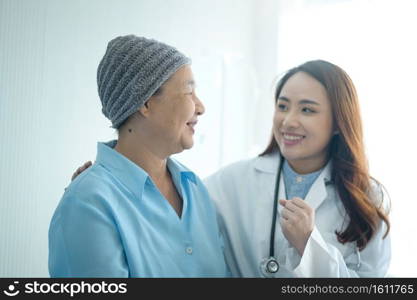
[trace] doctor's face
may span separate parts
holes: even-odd
[[[321,83],[306,73],[302,72],[297,72],[287,80],[278,96],[275,109],[274,120],[274,136],[284,157],[297,172],[302,173],[309,173],[317,170],[323,167],[327,160],[327,154],[328,146],[333,135],[333,121],[331,105],[325,89]]]
[[[163,85],[160,93],[152,98],[148,103],[150,114],[151,129],[150,130],[152,137],[159,149],[168,155],[180,152],[193,146],[193,137],[198,119],[198,116],[203,114],[205,110],[204,106],[196,94],[195,89],[195,83],[191,67],[187,65],[182,67],[173,74]]]

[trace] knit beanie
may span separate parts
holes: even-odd
[[[108,43],[107,50],[98,67],[97,74],[98,93],[102,104],[102,112],[112,123],[112,128],[117,128],[132,114],[145,104],[145,103],[171,75],[173,75],[180,67],[191,63],[190,59],[173,47],[153,39],[149,39],[132,35],[116,37]]]

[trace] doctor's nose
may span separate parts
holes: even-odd
[[[295,113],[289,112],[285,114],[282,120],[282,123],[283,127],[288,128],[298,128],[300,125],[298,117],[299,116]]]

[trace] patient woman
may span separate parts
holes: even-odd
[[[189,59],[173,47],[157,41],[131,35],[118,37],[109,42],[106,52],[99,65],[97,75],[98,90],[102,105],[102,111],[118,131],[118,140],[98,144],[96,163],[72,182],[64,194],[53,216],[49,231],[49,272],[52,277],[225,277],[226,273],[222,244],[216,220],[216,213],[203,184],[194,173],[170,157],[173,153],[178,153],[193,146],[193,137],[198,117],[204,113],[204,106],[195,93],[195,86]]]

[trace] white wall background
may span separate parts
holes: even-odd
[[[116,36],[130,33],[155,38],[175,46],[192,58],[198,93],[207,108],[197,127],[195,148],[176,156],[203,177],[230,162],[257,154],[267,143],[270,133],[272,110],[272,88],[275,77],[288,68],[309,59],[318,57],[335,62],[348,71],[358,88],[361,100],[368,153],[373,174],[386,185],[392,197],[393,257],[391,272],[392,276],[417,276],[417,262],[412,260],[412,254],[417,252],[415,219],[413,215],[417,208],[413,187],[416,166],[413,115],[417,108],[414,85],[417,48],[413,42],[413,28],[417,28],[417,23],[412,21],[411,1],[334,0],[141,0],[0,0],[0,277],[47,277],[47,234],[51,216],[74,170],[85,161],[95,159],[96,142],[114,139],[116,135],[102,114],[96,87],[96,69],[109,40]]]

